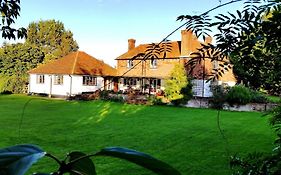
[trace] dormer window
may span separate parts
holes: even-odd
[[[150,68],[157,68],[157,60],[155,59],[151,59],[150,66]]]
[[[127,68],[132,68],[133,66],[133,60],[128,60],[127,64]]]

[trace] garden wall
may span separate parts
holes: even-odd
[[[271,109],[277,105],[273,103],[251,103],[244,105],[235,105],[231,106],[225,102],[223,110],[238,111],[266,111]],[[203,108],[210,108],[211,106],[209,99],[203,98],[201,99],[192,99],[185,105],[186,107]]]

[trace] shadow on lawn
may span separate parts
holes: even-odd
[[[82,112],[78,112],[79,115],[78,120],[73,124],[76,125],[86,124],[93,123],[99,123],[105,120],[109,117],[127,117],[136,116],[138,115],[134,115],[143,110],[146,106],[137,105],[133,105],[122,103],[118,103],[102,101],[93,101],[89,102],[78,102],[79,106],[79,111],[84,110],[89,110],[88,115],[82,115]],[[82,103],[88,103],[86,108],[82,108]]]

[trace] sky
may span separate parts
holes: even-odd
[[[128,48],[128,38],[136,39],[136,45],[146,43],[159,42],[171,32],[183,23],[176,20],[177,16],[191,14],[189,15],[199,14],[215,6],[219,5],[219,0],[131,0],[22,0],[20,16],[16,21],[16,27],[27,27],[29,23],[36,21],[43,20],[53,19],[61,21],[64,25],[66,29],[72,31],[73,35],[79,46],[79,50],[87,53],[98,59],[102,60],[112,66],[116,65],[115,58],[126,52]],[[180,40],[180,30],[169,38],[169,40]],[[235,4],[230,7],[223,8],[226,10],[233,8],[237,8],[239,4]],[[224,3],[230,0],[220,0]]]

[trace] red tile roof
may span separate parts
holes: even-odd
[[[102,61],[99,60],[91,56],[86,53],[81,51],[76,51],[78,52],[73,52],[61,58],[47,63],[39,66],[36,68],[29,71],[28,73],[33,74],[38,74],[36,73],[45,74],[61,74],[80,75],[89,75],[110,76],[115,76],[117,72],[117,70],[108,65]]]

